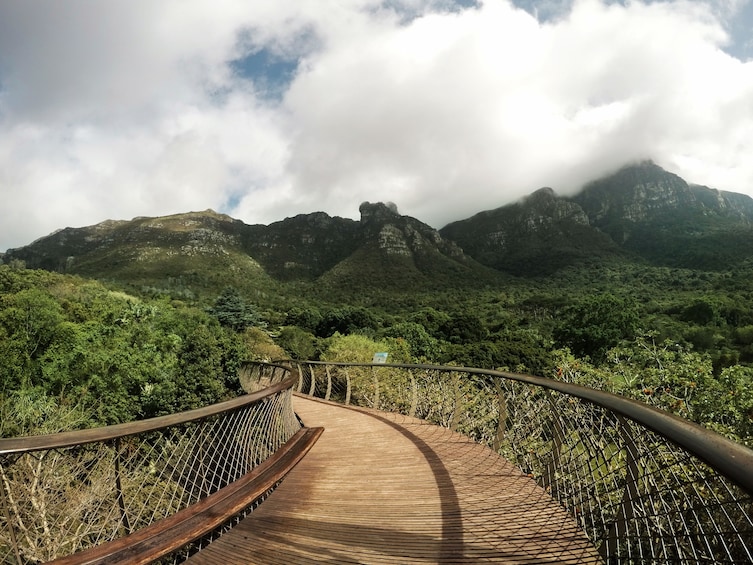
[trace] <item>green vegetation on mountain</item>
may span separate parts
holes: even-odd
[[[588,185],[580,195],[563,198],[544,188],[523,201],[456,222],[438,231],[386,204],[361,204],[361,221],[333,218],[321,212],[287,219],[268,226],[252,226],[211,211],[70,228],[5,254],[0,270],[0,404],[4,413],[18,415],[18,425],[3,423],[3,435],[28,432],[54,406],[68,413],[71,427],[144,418],[202,405],[240,393],[237,371],[243,359],[308,358],[368,361],[375,350],[389,351],[391,360],[498,368],[559,378],[616,391],[684,415],[751,445],[753,437],[753,200],[691,185],[649,163],[642,163]]]

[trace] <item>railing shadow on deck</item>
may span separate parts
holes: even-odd
[[[183,413],[119,425],[43,436],[0,439],[0,564],[19,564],[44,562],[107,544],[174,516],[249,474],[267,461],[302,428],[292,409],[292,389],[297,383],[286,368],[268,365],[256,371],[259,380],[269,384],[262,390],[211,406]]]
[[[753,451],[713,432],[653,407],[602,391],[540,377],[480,369],[426,365],[306,362],[288,362],[298,376],[297,393],[351,405],[358,405],[417,417],[459,432],[493,449],[531,476],[566,508],[598,549],[606,563],[753,563]]]

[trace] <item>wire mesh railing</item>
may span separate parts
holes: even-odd
[[[0,564],[19,564],[45,562],[111,541],[150,525],[191,505],[237,480],[271,456],[301,428],[292,409],[292,388],[296,383],[285,368],[268,365],[257,369],[257,377],[270,384],[266,389],[212,406],[174,415],[114,426],[43,436],[35,436],[0,440]]]
[[[421,418],[464,434],[494,449],[530,475],[570,513],[600,552],[606,563],[753,563],[753,451],[687,421],[638,402],[601,391],[549,379],[488,370],[424,365],[362,364],[299,362],[290,365],[298,375],[297,392],[346,404],[359,405]]]

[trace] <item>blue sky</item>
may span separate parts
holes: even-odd
[[[648,158],[692,182],[753,195],[753,0],[686,0],[641,2],[493,0],[454,2],[450,0],[253,0],[114,0],[106,3],[95,0],[7,0],[0,4],[0,197],[0,250],[24,245],[59,228],[211,208],[251,223],[269,223],[297,214],[317,211],[357,218],[361,201],[393,201],[404,212],[436,227],[515,200],[544,185],[564,194],[576,192],[584,183],[632,161]]]

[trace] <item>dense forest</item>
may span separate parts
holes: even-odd
[[[498,284],[480,284],[475,288],[446,288],[402,291],[376,286],[328,286],[327,281],[274,283],[261,292],[251,286],[222,286],[218,280],[214,291],[193,291],[175,283],[164,288],[102,281],[26,268],[19,261],[0,266],[0,418],[3,436],[44,433],[153,417],[212,403],[241,393],[237,372],[243,360],[304,359],[369,361],[375,351],[388,351],[392,362],[419,362],[492,368],[535,374],[610,390],[677,413],[748,445],[753,445],[753,269],[747,262],[723,271],[700,271],[602,259],[557,271],[556,275],[539,278],[508,278]]]

